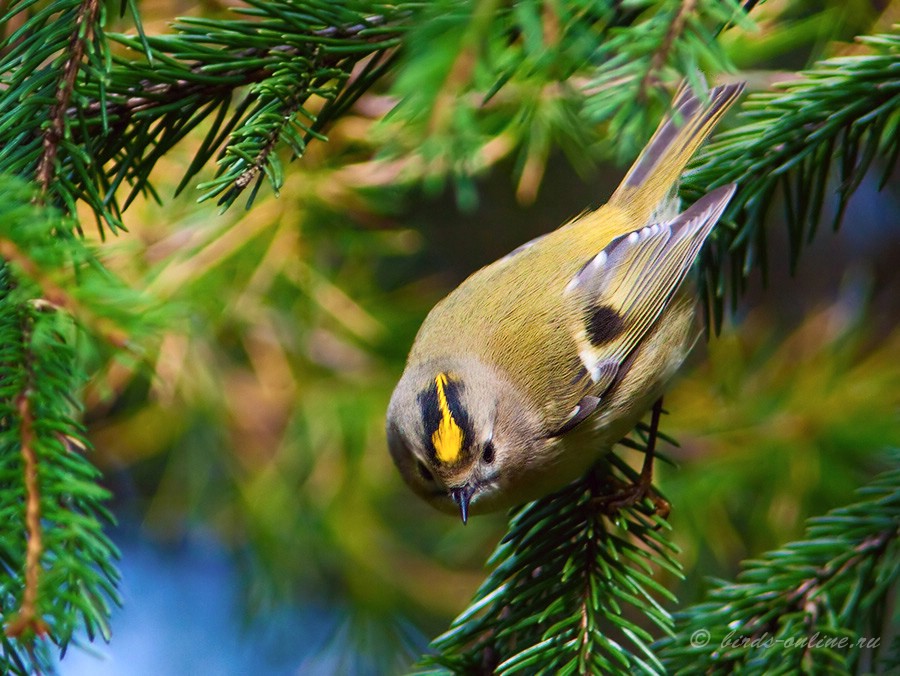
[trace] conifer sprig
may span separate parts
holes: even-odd
[[[824,216],[829,211],[833,229],[840,227],[848,202],[874,162],[880,163],[878,187],[882,189],[890,177],[900,156],[900,25],[889,33],[858,38],[872,53],[828,59],[801,73],[799,79],[778,85],[775,91],[753,93],[741,104],[740,125],[715,136],[692,163],[693,170],[682,183],[682,192],[690,201],[717,186],[734,181],[740,186],[702,259],[704,290],[713,324],[719,327],[723,314],[723,301],[729,289],[732,304],[743,294],[750,273],[757,268],[765,275],[768,265],[766,221],[779,190],[783,193],[792,269],[796,266],[799,255],[815,235]]]
[[[49,203],[62,205],[74,214],[76,201],[89,186],[78,187],[71,185],[73,171],[83,178],[89,175],[90,154],[85,147],[84,130],[70,114],[71,107],[82,104],[81,90],[85,82],[93,82],[101,104],[105,95],[104,83],[108,54],[103,28],[105,10],[99,0],[62,0],[37,12],[29,0],[18,0],[7,4],[0,25],[19,26],[0,42],[0,149],[0,172],[34,180],[40,189],[42,199]]]
[[[0,669],[5,673],[25,675],[47,670],[47,640],[65,648],[77,630],[84,630],[90,639],[98,635],[108,639],[111,604],[119,602],[115,587],[119,577],[112,563],[119,554],[102,529],[113,519],[103,504],[109,495],[98,483],[100,473],[83,457],[88,445],[81,425],[76,421],[72,398],[81,377],[75,365],[73,326],[66,316],[28,300],[13,303],[9,269],[4,265],[0,301],[0,324],[3,340],[0,350],[0,473],[5,491],[1,517],[5,528],[0,543],[4,572],[0,579],[0,596],[4,601],[4,630],[0,655]]]
[[[534,673],[586,674],[664,673],[662,665],[651,649],[654,632],[672,633],[672,619],[661,603],[675,601],[671,593],[652,576],[661,569],[678,576],[681,568],[674,557],[676,550],[667,537],[668,524],[644,504],[625,509],[611,518],[603,508],[602,498],[620,481],[635,482],[638,474],[614,454],[610,454],[581,481],[517,511],[511,518],[507,534],[487,564],[495,567],[468,607],[432,645],[437,654],[425,658],[424,668],[443,668],[455,673],[529,674]]]
[[[744,563],[744,568],[735,582],[717,581],[705,600],[677,615],[678,634],[661,642],[661,657],[670,673],[834,673],[878,672],[878,660],[889,650],[890,626],[895,625],[897,585],[900,580],[900,453],[892,452],[889,457],[892,467],[859,492],[862,501],[810,520],[805,539]]]
[[[181,19],[172,35],[148,36],[139,28],[136,36],[105,34],[105,9],[95,0],[57,2],[47,11],[33,12],[31,1],[13,2],[3,19],[23,25],[0,43],[0,82],[5,90],[0,106],[0,147],[14,149],[0,157],[0,172],[35,178],[44,189],[50,202],[74,213],[77,200],[90,204],[102,228],[120,229],[122,212],[138,193],[155,194],[148,176],[160,158],[197,126],[208,121],[204,139],[181,184],[182,189],[209,161],[218,157],[219,175],[205,184],[206,194],[230,205],[243,190],[265,175],[277,191],[282,182],[282,146],[294,157],[300,157],[311,139],[323,139],[322,130],[387,71],[414,3],[333,3],[325,0],[254,2],[238,11],[246,16],[236,20]],[[133,51],[127,58],[110,46],[111,40]],[[38,132],[39,120],[50,119],[50,123]]]
[[[0,252],[5,260],[0,268],[0,483],[2,490],[0,553],[0,597],[3,601],[3,634],[0,643],[0,673],[25,674],[49,671],[49,646],[52,642],[64,651],[77,632],[108,639],[110,607],[118,602],[116,568],[117,550],[102,529],[114,521],[105,504],[110,495],[99,483],[100,474],[84,456],[90,447],[78,418],[78,393],[85,378],[74,346],[81,330],[120,348],[139,345],[142,331],[154,325],[136,317],[146,305],[101,267],[81,240],[66,237],[73,226],[55,210],[38,206],[40,192],[18,180],[0,176]]]

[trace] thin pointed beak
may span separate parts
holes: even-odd
[[[464,525],[467,524],[469,504],[475,492],[475,488],[470,484],[466,484],[457,488],[450,489],[450,495],[453,500],[459,507],[462,521]]]

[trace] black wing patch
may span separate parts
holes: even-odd
[[[600,303],[589,307],[586,322],[587,336],[593,346],[599,347],[619,337],[626,327],[621,315],[610,305]]]

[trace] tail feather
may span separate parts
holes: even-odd
[[[610,203],[628,209],[636,218],[636,222],[644,222],[672,190],[690,159],[718,122],[740,95],[744,88],[744,82],[716,87],[711,90],[706,101],[694,95],[688,86],[683,85],[677,94],[673,106],[673,112],[661,124],[618,188],[610,199]]]

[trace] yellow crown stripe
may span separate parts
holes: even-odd
[[[437,391],[439,408],[441,415],[441,419],[437,429],[433,434],[431,438],[438,460],[444,463],[453,463],[458,459],[462,450],[464,439],[464,432],[454,419],[450,409],[445,390],[447,379],[446,374],[441,373],[434,379]]]

